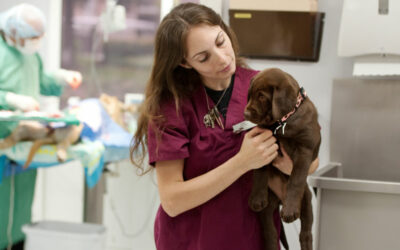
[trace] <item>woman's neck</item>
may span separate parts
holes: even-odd
[[[216,91],[223,90],[229,87],[231,81],[231,77],[228,78],[223,80],[216,81],[212,81],[203,79],[203,84],[207,87],[213,90],[218,90]]]

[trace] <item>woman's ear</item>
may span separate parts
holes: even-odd
[[[185,68],[188,69],[192,69],[193,67],[186,62],[187,61],[183,59],[181,63],[180,62],[180,66]]]

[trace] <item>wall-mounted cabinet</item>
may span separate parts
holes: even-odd
[[[309,61],[315,62],[319,60],[320,51],[324,19],[325,14],[321,12],[287,11],[272,11],[240,9],[229,9],[230,26],[234,31],[238,39],[240,50],[240,54],[247,57]]]

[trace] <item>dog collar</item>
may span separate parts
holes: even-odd
[[[278,120],[268,128],[273,131],[275,131],[272,133],[277,134],[280,128],[282,128],[282,135],[284,135],[284,132],[287,121],[297,110],[307,97],[307,95],[303,87],[302,86],[299,90],[299,93],[297,97],[297,101],[295,106],[293,110],[292,110],[281,118],[282,119]]]

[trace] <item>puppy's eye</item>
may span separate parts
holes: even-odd
[[[258,98],[260,102],[265,102],[266,100],[266,96],[262,95],[258,95],[260,96]]]

